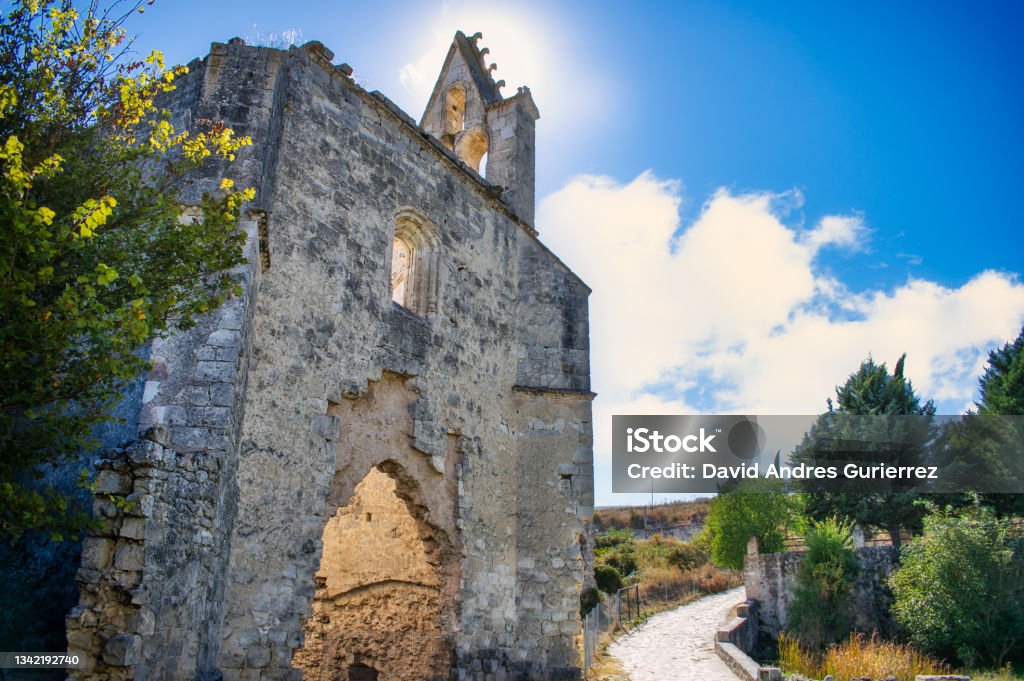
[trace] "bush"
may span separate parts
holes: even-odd
[[[636,553],[632,546],[621,546],[614,549],[606,549],[596,553],[596,563],[602,565],[608,565],[615,568],[621,574],[626,577],[635,573],[638,568],[638,561]]]
[[[642,602],[649,606],[653,604],[677,604],[707,594],[719,593],[743,585],[740,573],[718,569],[706,562],[703,566],[683,572],[674,567],[651,568],[643,570],[642,579],[639,584]]]
[[[797,578],[790,614],[790,630],[798,635],[802,643],[818,649],[846,638],[850,633],[854,619],[852,593],[857,567],[852,540],[852,524],[833,519],[812,523],[806,532],[805,539],[806,549]]]
[[[586,616],[601,600],[601,596],[599,590],[594,588],[587,588],[581,594],[580,613],[582,617]]]
[[[598,564],[594,570],[596,583],[599,590],[605,593],[611,594],[624,587],[625,583],[622,575],[615,567],[605,564]]]
[[[701,566],[708,562],[707,553],[699,546],[689,542],[681,542],[670,548],[667,553],[667,560],[669,564],[674,566],[684,572]]]
[[[1007,659],[1024,657],[1024,538],[1014,534],[1011,521],[997,518],[985,507],[975,507],[956,515],[945,512],[934,512],[926,517],[924,535],[913,541],[903,550],[901,565],[889,580],[895,596],[893,614],[915,643],[937,655],[954,655],[966,664],[1002,666]]]
[[[595,555],[596,563],[600,565],[608,565],[615,568],[621,576],[627,576],[636,572],[638,565],[636,554],[638,545],[632,533],[627,530],[612,530],[597,537],[595,541]]]
[[[631,531],[623,529],[614,529],[597,536],[595,540],[595,548],[597,552],[603,549],[616,548],[623,545],[635,546],[635,538]]]

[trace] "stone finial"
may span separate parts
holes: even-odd
[[[486,55],[490,53],[490,49],[488,47],[484,47],[479,50],[479,52],[481,59],[481,63],[483,63],[483,59]]]
[[[488,71],[491,72],[495,71],[498,68],[496,63],[491,63],[488,67]]]
[[[483,38],[482,32],[477,32],[469,37],[469,41],[475,46],[479,40]]]
[[[505,86],[506,84],[505,80],[501,79],[503,80],[498,80],[495,84],[495,89],[499,89]]]

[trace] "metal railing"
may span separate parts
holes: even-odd
[[[601,635],[618,627],[628,632],[628,624],[642,615],[642,604],[638,585],[634,585],[619,590],[598,604],[584,616],[584,659],[583,664],[585,673],[589,671],[597,651]]]
[[[618,590],[616,596],[619,602],[618,615],[618,622],[621,627],[626,629],[628,624],[641,616],[641,602],[638,584]]]

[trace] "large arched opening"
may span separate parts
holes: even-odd
[[[446,678],[450,655],[442,624],[442,573],[433,529],[427,526],[410,511],[409,502],[400,492],[402,482],[386,470],[392,466],[374,467],[358,485],[349,505],[340,507],[324,528],[322,561],[315,577],[315,593],[310,616],[305,625],[305,647],[294,655],[295,666],[304,670],[304,678],[314,681],[338,681],[375,678],[382,680]]]
[[[434,469],[427,458],[409,446],[410,410],[417,397],[400,376],[385,373],[380,382],[372,382],[365,396],[333,405],[329,413],[340,418],[338,465],[328,505],[328,517],[322,533],[322,551],[318,570],[313,577],[314,594],[304,626],[304,645],[293,654],[293,664],[309,681],[406,680],[442,681],[448,679],[453,655],[453,637],[458,615],[459,552],[452,541],[454,510],[450,478]]]

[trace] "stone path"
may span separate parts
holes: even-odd
[[[715,633],[721,624],[725,622],[730,608],[746,599],[744,589],[740,588],[706,597],[684,606],[654,616],[630,635],[621,635],[610,647],[609,652],[619,660],[632,681],[674,681],[678,680],[723,681],[738,681],[736,677],[715,653],[713,644]]]

